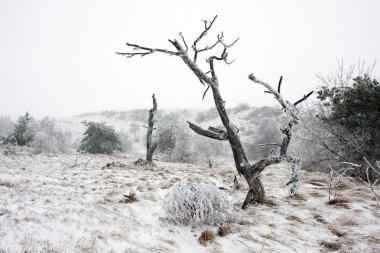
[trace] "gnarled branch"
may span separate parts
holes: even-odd
[[[186,122],[188,123],[190,128],[195,132],[200,135],[211,138],[217,140],[226,140],[228,139],[228,135],[226,131],[211,127],[209,127],[209,130],[204,129],[188,121]]]

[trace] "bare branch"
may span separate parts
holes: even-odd
[[[228,139],[228,135],[226,131],[220,130],[222,132],[218,132],[211,130],[206,130],[188,121],[187,122],[192,130],[198,134],[217,140],[226,140]],[[213,129],[215,129],[214,127]]]
[[[283,78],[283,76],[281,76],[279,82],[277,91],[279,92],[277,93],[280,93],[281,85]]]
[[[363,157],[367,164],[374,172],[380,176],[380,167],[378,163],[377,161],[377,164],[378,168],[376,168],[370,163],[366,157]]]
[[[311,95],[313,94],[313,91],[310,92],[306,95],[302,96],[304,97],[300,99],[293,104],[295,106],[304,101]]]
[[[268,143],[264,144],[259,144],[258,146],[262,147],[271,146],[281,146],[281,144],[275,143]]]
[[[157,48],[150,48],[141,46],[136,44],[126,43],[127,46],[132,48],[133,51],[138,51],[136,52],[116,52],[116,54],[120,55],[125,56],[128,58],[130,58],[134,56],[141,56],[141,57],[152,54],[156,52],[159,52],[171,55],[174,55],[179,56],[179,52],[174,52],[169,50]]]
[[[228,133],[224,130],[220,129],[210,126],[209,125],[208,130],[209,130],[219,134],[226,134]]]
[[[183,42],[186,48],[185,52],[188,52],[188,47],[184,37],[181,32],[179,34],[182,39]]]
[[[269,84],[258,79],[252,74],[250,74],[248,78],[254,82],[263,85],[266,89],[267,87],[268,91],[274,95],[276,99],[281,105],[284,109],[289,111],[291,114],[293,118],[298,119],[298,116],[293,112],[294,110],[292,105],[283,99],[283,98],[279,92],[272,88]]]
[[[209,84],[205,91],[202,97],[202,101],[204,99],[206,94],[210,87],[210,86]]]
[[[198,53],[206,51],[211,50],[217,45],[220,43],[220,40],[217,40],[212,46],[208,46],[208,44],[205,48],[197,50],[197,54]]]
[[[197,44],[207,33],[210,28],[211,28],[217,17],[217,14],[213,19],[208,26],[208,22],[207,20],[203,20],[205,24],[205,28],[204,30],[198,37],[194,42],[192,46],[192,48],[194,51],[194,58],[193,62],[195,63],[197,59],[197,55],[199,51],[197,48]]]

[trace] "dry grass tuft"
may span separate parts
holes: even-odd
[[[335,251],[340,249],[340,245],[334,242],[320,241],[319,245],[323,247],[327,250],[330,251]]]
[[[148,161],[141,158],[139,158],[139,159],[131,163],[135,166],[139,166],[147,168],[151,168],[156,167],[155,163],[152,161]]]
[[[343,237],[348,233],[339,230],[336,228],[332,226],[329,226],[328,228],[332,233],[338,237]]]
[[[340,225],[350,227],[358,226],[361,224],[355,220],[351,218],[346,218],[340,221]]]
[[[327,224],[328,223],[321,215],[317,214],[315,215],[314,216],[315,220],[323,224]]]
[[[328,180],[321,178],[313,178],[309,179],[304,182],[315,186],[322,187],[326,186],[328,184]]]
[[[246,240],[251,241],[258,243],[262,243],[262,241],[257,238],[254,237],[250,234],[240,234],[240,237]]]
[[[316,197],[322,197],[326,195],[320,192],[311,192],[307,194],[311,195],[309,196]]]
[[[269,198],[265,197],[267,198],[264,198],[262,205],[263,204],[270,207],[277,207],[278,205],[275,200],[271,199],[273,198]]]
[[[123,193],[123,197],[126,197],[118,202],[122,203],[129,203],[136,202],[138,200],[137,197],[136,193],[134,192],[130,192],[128,195],[124,194]]]
[[[326,185],[325,183],[317,181],[310,181],[312,182],[307,182],[310,184],[315,186],[322,187]]]
[[[13,188],[14,186],[14,184],[9,181],[0,181],[0,186],[3,186],[9,188]]]
[[[328,205],[337,206],[335,207],[340,207],[344,208],[349,209],[349,204],[348,206],[349,201],[346,199],[334,198],[336,199],[333,199],[327,202]]]
[[[297,216],[293,215],[290,215],[286,217],[287,220],[292,221],[296,221],[301,223],[305,223],[304,220]]]
[[[291,195],[286,198],[289,199],[301,201],[306,201],[307,199],[307,197],[306,196],[302,194],[297,193],[292,195]]]
[[[244,225],[242,226],[247,225],[253,225],[253,222],[248,220],[246,220],[242,219],[244,220],[239,220],[238,223],[240,225]]]
[[[203,231],[198,239],[199,241],[202,245],[206,245],[209,241],[213,241],[215,240],[215,236],[212,230],[210,229],[205,229],[207,230]]]
[[[0,210],[0,216],[4,215],[9,213],[9,210],[1,207]],[[0,252],[1,253],[1,250]]]
[[[231,230],[229,226],[223,225],[219,227],[218,230],[218,235],[223,237],[231,233]]]

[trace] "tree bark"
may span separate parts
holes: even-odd
[[[152,136],[154,128],[154,114],[157,109],[157,102],[154,94],[152,95],[153,101],[153,106],[149,111],[148,127],[147,134],[147,148],[146,159],[148,162],[152,162],[153,158],[153,154],[157,146],[157,142],[153,142],[152,140]]]

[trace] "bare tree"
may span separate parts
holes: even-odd
[[[149,115],[147,133],[147,148],[146,159],[148,162],[152,162],[153,154],[153,153],[157,147],[157,142],[153,142],[152,140],[152,136],[154,128],[154,113],[156,112],[157,108],[157,103],[154,93],[152,96],[153,102],[153,106],[149,111]]]
[[[239,39],[234,40],[231,44],[227,44],[224,40],[223,32],[219,33],[215,42],[204,47],[199,47],[198,44],[202,38],[204,38],[212,27],[217,17],[216,15],[211,22],[204,20],[204,29],[200,35],[195,39],[191,47],[193,52],[191,58],[188,45],[182,33],[179,34],[182,43],[175,39],[168,41],[174,46],[175,51],[165,49],[145,47],[136,44],[126,43],[128,47],[132,48],[133,52],[118,52],[117,54],[128,57],[141,56],[141,57],[158,52],[180,57],[183,61],[199,79],[200,83],[207,87],[202,97],[211,89],[215,105],[224,127],[224,129],[220,129],[213,127],[205,129],[190,122],[188,122],[190,128],[198,134],[217,140],[228,141],[232,150],[236,168],[239,174],[244,176],[248,184],[250,189],[242,206],[244,208],[251,203],[263,203],[265,192],[260,177],[261,173],[267,166],[285,161],[291,163],[292,169],[292,176],[289,182],[286,184],[290,186],[290,193],[293,194],[296,189],[296,185],[299,179],[298,174],[300,159],[291,157],[286,154],[291,137],[291,129],[293,125],[297,124],[299,120],[296,105],[306,99],[311,93],[301,99],[293,104],[284,100],[280,94],[280,90],[282,78],[281,77],[277,92],[270,85],[257,79],[251,74],[249,79],[264,86],[268,90],[267,92],[273,94],[291,118],[285,128],[280,130],[285,136],[281,144],[277,145],[280,147],[280,155],[275,157],[264,158],[250,164],[238,135],[239,129],[230,121],[225,108],[225,101],[223,100],[219,90],[219,83],[215,68],[215,61],[222,61],[227,64],[234,62],[228,60],[228,49],[234,45]],[[218,55],[212,55],[206,58],[208,65],[207,71],[202,70],[197,64],[197,59],[200,54],[217,48],[220,47],[223,51]]]

